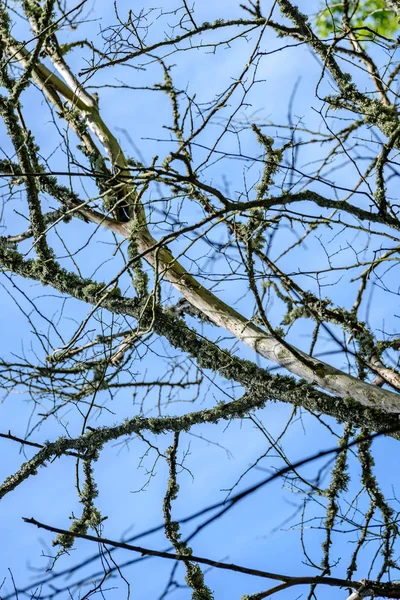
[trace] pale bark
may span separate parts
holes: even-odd
[[[388,412],[400,413],[400,395],[371,384],[366,383],[322,361],[312,358],[293,346],[285,345],[255,325],[204,287],[174,258],[169,250],[161,247],[149,232],[143,207],[137,200],[136,191],[133,185],[129,181],[122,186],[123,197],[131,203],[135,216],[134,220],[127,224],[120,223],[89,209],[79,210],[91,221],[102,225],[127,238],[133,235],[139,251],[150,265],[158,269],[160,275],[171,283],[188,301],[205,315],[216,325],[225,329],[260,355],[324,390],[342,398],[350,397],[364,405]],[[44,90],[49,86],[75,107],[87,121],[90,128],[105,149],[114,168],[128,171],[128,163],[117,140],[102,119],[97,106],[91,102],[85,103],[91,97],[80,88],[72,89],[42,64],[37,64],[33,73],[35,81]],[[70,82],[76,81],[72,74],[68,76],[68,67],[55,59],[55,65],[61,72],[64,78]],[[16,46],[12,48],[14,56],[25,66],[28,53]]]

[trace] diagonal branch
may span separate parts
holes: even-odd
[[[218,326],[222,327],[260,355],[328,392],[344,398],[353,398],[365,406],[374,407],[385,412],[400,412],[400,395],[364,382],[319,360],[311,357],[297,348],[284,344],[255,325],[200,284],[173,256],[169,250],[162,247],[151,234],[147,226],[145,211],[138,199],[134,185],[129,180],[121,186],[123,198],[131,198],[134,218],[127,224],[121,223],[89,210],[84,212],[85,216],[93,222],[104,226],[128,239],[134,239],[140,256],[144,256],[148,263],[164,278],[168,281],[192,304]],[[128,163],[118,142],[102,119],[97,106],[86,102],[86,96],[77,90],[73,90],[39,62],[34,70],[37,84],[45,87],[50,80],[53,88],[68,101],[74,105],[88,121],[93,132],[105,148],[112,163],[126,174],[128,170]],[[18,49],[16,44],[15,55],[23,64],[29,59],[27,51]]]
[[[355,590],[365,590],[367,586],[371,593],[369,595],[391,598],[400,598],[400,586],[396,583],[383,583],[371,581],[354,581],[330,577],[318,576],[295,576],[275,573],[246,567],[234,564],[224,563],[207,558],[194,555],[190,555],[190,561],[220,569],[226,570],[277,581],[282,581],[286,583],[286,587],[300,585],[326,585],[332,587],[347,588],[351,588]],[[187,562],[187,556],[173,553],[154,550],[117,541],[106,538],[77,533],[73,535],[78,538],[135,552],[145,555]],[[33,518],[22,518],[27,523],[32,524],[40,528],[54,533],[71,535],[69,531],[42,523]]]

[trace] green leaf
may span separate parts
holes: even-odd
[[[375,37],[372,32],[365,29],[358,30],[357,28],[369,28],[375,32],[388,38],[393,38],[399,30],[399,24],[395,12],[387,8],[384,0],[349,0],[348,4],[349,8],[348,13],[350,27],[356,29],[354,33],[359,41],[369,42]],[[344,9],[342,0],[326,2],[322,0],[320,9],[316,16],[315,21],[318,34],[323,38],[330,38],[343,33],[343,21]]]

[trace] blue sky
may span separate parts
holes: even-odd
[[[49,559],[43,555],[54,554],[51,544],[52,536],[22,522],[22,517],[31,517],[49,524],[68,528],[71,513],[79,514],[80,508],[74,484],[76,464],[66,456],[46,466],[1,501],[0,536],[7,543],[0,545],[0,581],[6,577],[1,593],[6,596],[12,588],[8,569],[12,571],[17,587],[21,588],[42,578]],[[247,501],[233,508],[228,515],[195,538],[192,548],[195,554],[266,570],[295,574],[309,574],[310,570],[304,564],[298,529],[285,525],[274,531],[275,527],[286,520],[302,502],[303,496],[283,487],[281,480],[262,489]],[[180,451],[189,451],[185,464],[192,474],[183,470],[179,477],[181,491],[173,507],[174,517],[184,517],[224,497],[240,476],[265,449],[266,443],[249,420],[194,428],[192,434],[182,435]],[[148,482],[155,456],[152,451],[141,460],[146,448],[139,439],[131,439],[128,445],[107,444],[94,468],[99,491],[98,508],[106,518],[104,536],[117,540],[145,530],[162,522],[162,503],[167,477],[165,463],[158,461],[155,475],[143,492],[133,493]],[[257,76],[267,82],[250,93],[252,106],[243,117],[282,123],[286,121],[289,100],[295,80],[301,77],[295,104],[295,117],[306,118],[311,129],[319,118],[309,107],[317,107],[313,90],[321,68],[304,47],[269,55]],[[163,95],[142,90],[134,93],[104,88],[99,90],[102,115],[107,124],[124,140],[121,130],[125,128],[148,162],[155,153],[166,154],[170,146],[153,140],[167,133],[160,128],[169,118],[169,107]],[[219,49],[216,56],[198,51],[169,59],[177,64],[172,73],[178,85],[198,90],[198,101],[207,100],[242,69],[243,56],[250,53],[251,45],[240,41],[227,49]],[[285,437],[285,450],[292,461],[334,445],[336,439],[313,418],[305,414],[302,421],[297,420]],[[32,357],[26,322],[12,297],[4,289],[0,292],[1,312],[2,350],[5,356],[25,352]],[[131,583],[131,598],[150,600],[158,597],[166,582],[172,565],[160,559],[150,559],[122,570]],[[90,246],[78,254],[85,275],[89,277],[98,266],[97,279],[106,280],[123,265],[118,256],[101,266],[112,255],[111,238],[107,232],[98,231]],[[26,117],[36,136],[44,157],[50,156],[59,142],[45,104],[40,102],[36,91],[28,90],[23,101]],[[265,590],[270,582],[215,570],[206,571],[206,582],[218,598],[239,598],[242,594]],[[26,393],[10,395],[0,406],[1,429],[23,437],[32,409]],[[121,81],[143,86],[149,80],[161,82],[163,73],[156,66],[147,73],[120,67],[113,70],[102,70],[92,81],[96,85]],[[33,436],[34,441],[52,440],[63,434],[65,425],[71,435],[78,435],[81,425],[79,415],[70,410],[63,413],[63,425],[49,418]],[[382,485],[390,491],[392,470],[398,465],[393,440],[375,441],[378,472]],[[58,315],[62,301],[51,292],[27,281],[15,280],[22,291],[35,299],[47,316]],[[258,415],[273,436],[279,435],[290,414],[291,407],[271,403]],[[93,424],[116,423],[135,412],[131,392],[121,394],[112,406],[113,414],[101,414]],[[218,285],[218,295],[247,314],[253,310],[243,296],[247,290],[245,282]],[[18,445],[6,440],[0,440],[1,453],[7,458],[0,463],[1,480],[16,470],[24,459]],[[73,334],[76,324],[90,309],[74,300],[68,300],[65,316],[58,325],[66,339]],[[197,3],[199,22],[237,13],[230,1]],[[229,162],[213,167],[210,177],[218,184],[226,177],[234,193],[242,187],[244,172],[236,166],[226,172]],[[82,540],[56,564],[54,574],[92,555],[96,547]],[[152,353],[144,358],[138,368],[147,375],[164,372],[167,361]],[[322,532],[312,528],[320,522],[312,522],[305,535],[310,553],[319,564]],[[309,327],[300,322],[291,332],[298,346],[307,349]],[[329,289],[336,300],[345,305],[351,303],[355,292],[342,284],[335,290]],[[77,249],[88,232],[85,225],[75,221],[74,238],[68,237],[69,248]],[[138,541],[149,548],[164,549],[169,545],[161,532]],[[114,21],[112,4],[94,3],[93,17]],[[215,385],[202,396],[203,408],[225,398]],[[110,581],[108,597],[116,600],[126,593],[123,580]],[[8,212],[11,233],[20,231],[23,219],[11,211],[18,205],[16,199]],[[251,470],[241,482],[239,490],[265,477],[265,472]],[[338,534],[333,553],[339,559],[352,550]],[[83,32],[101,43],[96,31],[102,21],[91,21],[82,26]],[[315,265],[322,250],[317,238],[309,238],[308,248]],[[163,408],[170,414],[178,414],[201,406],[182,403]],[[253,135],[247,132],[242,137],[243,152],[255,152],[256,143]],[[53,169],[65,167],[65,158],[58,149],[49,161]],[[345,591],[331,589],[320,592],[319,598],[345,598]],[[25,298],[3,278],[3,285],[16,296],[26,310],[31,310]],[[77,71],[86,65],[78,52],[71,56],[70,63]],[[300,597],[304,590],[297,589],[279,593],[282,600]],[[281,41],[268,34],[265,43],[269,50],[280,47]],[[138,557],[123,551],[114,554],[120,564]],[[273,469],[282,466],[278,458],[262,462],[263,469]],[[79,572],[76,578],[99,571],[98,562]],[[173,440],[169,434],[157,440],[164,451]],[[276,254],[285,248],[287,236],[277,240]],[[125,14],[132,5],[124,0],[119,3],[121,14]],[[276,304],[271,307],[271,318],[277,318],[282,308]],[[349,261],[350,251],[345,246],[338,260]],[[177,599],[189,598],[188,589],[174,592]],[[192,251],[193,259],[198,260],[203,248],[198,244]],[[340,173],[341,181],[352,178],[351,168]],[[157,398],[154,392],[144,405],[150,410]],[[239,355],[255,359],[248,349],[238,348]],[[378,327],[382,322],[382,313],[371,316]],[[290,270],[292,258],[281,262],[281,267]],[[59,577],[56,586],[63,589],[69,583]],[[46,322],[34,316],[40,328],[47,330]],[[234,136],[229,136],[222,149],[234,144]],[[323,511],[310,508],[310,516],[323,515]],[[304,473],[313,474],[316,468],[315,464],[304,469]],[[308,255],[298,252],[298,260],[301,265]],[[51,239],[61,253],[60,243],[52,233]],[[183,535],[191,532],[194,524],[183,527]],[[176,4],[172,2],[162,2],[165,11]],[[60,226],[59,232],[70,232],[70,226]],[[336,424],[326,419],[336,432],[341,432]],[[258,170],[253,169],[248,176],[255,179]],[[131,152],[128,141],[124,141],[124,150]],[[222,260],[215,268],[219,271],[225,266]],[[316,148],[307,159],[317,158]],[[360,561],[359,577],[365,577]],[[342,241],[332,241],[339,250]],[[336,575],[345,576],[339,566]],[[71,261],[65,260],[65,266],[72,268]],[[309,288],[317,288],[310,279]],[[291,524],[300,522],[299,515]],[[29,251],[29,241],[23,247]],[[385,308],[392,313],[390,303]],[[354,467],[355,478],[360,475]]]

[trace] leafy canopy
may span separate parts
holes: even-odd
[[[318,32],[321,37],[330,37],[342,33],[347,16],[348,22],[348,26],[355,30],[354,33],[358,39],[365,41],[372,38],[371,30],[380,35],[390,38],[394,37],[399,30],[399,24],[395,12],[387,8],[384,0],[353,0],[334,2],[329,2],[322,0],[321,7],[316,17],[316,24]]]

